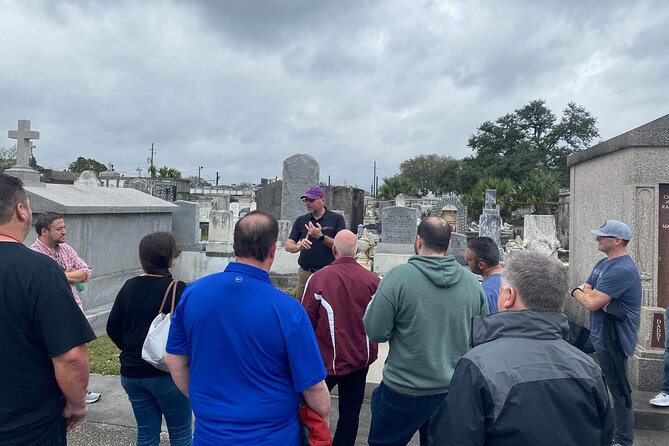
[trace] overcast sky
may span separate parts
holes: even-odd
[[[16,129],[17,119],[29,119],[41,135],[34,153],[40,166],[63,169],[79,156],[94,158],[129,176],[139,167],[145,172],[152,142],[156,146],[155,164],[178,168],[186,176],[195,175],[201,165],[203,178],[213,179],[218,171],[224,184],[281,176],[283,159],[296,153],[309,153],[321,163],[321,180],[369,189],[376,159],[379,178],[396,174],[400,162],[420,154],[434,153],[461,158],[471,153],[466,140],[483,121],[495,119],[535,99],[544,99],[557,115],[572,100],[595,115],[603,140],[669,113],[669,3],[662,1],[417,1],[313,0],[237,1],[66,1],[0,0],[0,112],[1,146],[10,147],[16,142],[7,138],[7,130]]]

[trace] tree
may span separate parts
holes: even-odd
[[[449,190],[452,186],[447,180],[451,177],[447,174],[457,169],[457,160],[450,157],[431,154],[429,155],[419,155],[409,160],[403,161],[400,165],[400,175],[414,185],[422,195],[426,195],[430,191],[434,193],[441,193],[444,186]]]
[[[482,210],[484,201],[485,193],[487,189],[495,189],[497,205],[499,205],[500,213],[503,217],[508,217],[510,213],[510,205],[514,198],[515,194],[515,187],[514,182],[507,178],[491,177],[484,177],[479,180],[475,186],[470,192],[466,193],[461,196],[462,201],[468,203],[468,207],[473,211],[472,214],[481,213],[477,210]]]
[[[538,171],[536,172],[531,172],[525,180],[520,184],[518,192],[518,199],[528,204],[531,204],[535,209],[535,213],[542,214],[551,212],[548,205],[550,201],[557,201],[560,186],[559,182],[560,180],[559,175],[555,172],[546,172]]]
[[[416,194],[417,190],[416,186],[400,175],[396,175],[388,178],[383,178],[383,183],[379,188],[378,194],[379,198],[388,200],[393,199],[400,193],[411,196]]]
[[[469,138],[468,145],[476,154],[474,158],[482,176],[495,176],[509,178],[519,185],[534,170],[557,172],[561,184],[566,184],[568,180],[568,171],[565,160],[569,154],[587,147],[592,140],[599,135],[596,125],[596,119],[584,108],[570,102],[564,110],[560,120],[547,108],[544,100],[535,100],[509,114],[499,117],[495,122],[487,121],[479,126],[476,133]]]
[[[155,165],[151,164],[148,168],[147,170],[151,178],[155,178],[157,175],[157,169]]]
[[[180,179],[181,177],[181,172],[178,170],[174,168],[169,168],[168,166],[164,166],[160,168],[159,168],[157,172],[158,172],[158,177],[161,178],[167,178]]]
[[[78,157],[77,160],[69,164],[68,168],[69,172],[80,173],[86,170],[91,170],[98,174],[102,172],[107,170],[107,167],[103,164],[94,159],[90,158]]]
[[[11,168],[16,162],[16,145],[8,149],[4,148],[5,147],[0,148],[0,173],[2,173],[7,169]]]

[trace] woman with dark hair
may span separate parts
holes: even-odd
[[[121,351],[120,357],[121,369],[121,383],[130,400],[137,423],[137,446],[159,446],[161,423],[164,415],[168,429],[171,446],[192,446],[192,413],[189,399],[178,390],[170,374],[154,367],[142,359],[142,347],[151,323],[158,313],[162,301],[168,287],[173,280],[169,269],[175,257],[179,255],[174,237],[168,232],[156,232],[146,236],[140,241],[139,255],[144,274],[127,280],[117,295],[108,319],[106,329],[109,336]],[[179,280],[176,284],[176,306],[186,285]],[[166,314],[170,312],[172,298],[168,298],[161,311]]]

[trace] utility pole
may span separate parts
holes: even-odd
[[[218,188],[219,183],[220,175],[219,177],[219,172],[216,172],[216,183],[215,183]]]
[[[372,185],[373,183],[372,190],[372,196],[376,197],[378,193],[378,182],[376,174],[376,169],[377,171],[376,165],[376,161],[374,161],[373,168],[373,180]]]
[[[143,168],[139,167],[135,170],[137,170],[138,176],[139,177],[141,178],[141,175],[142,169]]]
[[[152,143],[151,146],[150,153],[151,151],[150,160],[150,166],[153,167],[154,165],[154,155],[155,151],[154,147],[154,143]]]
[[[198,169],[198,179],[201,180],[201,171],[203,168],[203,166],[199,166]]]

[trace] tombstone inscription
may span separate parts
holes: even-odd
[[[417,212],[414,208],[398,207],[397,206],[384,208],[382,212],[382,223],[383,231],[382,239],[383,243],[396,244],[405,244],[412,245],[415,240],[417,228]]]

